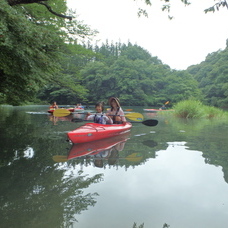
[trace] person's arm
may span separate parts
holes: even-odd
[[[105,115],[109,118],[111,118],[112,121],[113,117],[112,115],[113,115],[111,111],[112,110],[108,110]]]
[[[89,113],[88,112],[85,118],[85,120],[93,120],[95,115],[92,115]]]
[[[123,108],[120,108],[118,114],[119,116],[120,114],[121,120],[122,122],[126,122],[126,119],[124,115],[125,115],[122,109]]]
[[[113,124],[113,121],[111,117],[109,116],[104,115],[103,118],[105,118],[107,124]]]

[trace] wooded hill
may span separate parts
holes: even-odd
[[[0,90],[0,103],[17,105],[29,103],[51,102],[55,100],[60,104],[74,104],[79,103],[93,104],[98,101],[106,101],[111,96],[119,97],[122,105],[138,105],[159,106],[168,100],[173,104],[179,101],[192,98],[202,101],[206,104],[222,107],[228,107],[228,100],[227,49],[209,54],[204,62],[190,67],[186,70],[180,71],[174,70],[140,46],[130,43],[125,44],[120,42],[114,43],[108,41],[100,46],[94,46],[87,40],[97,33],[75,18],[69,21],[62,17],[57,16],[45,10],[42,5],[32,4],[9,6],[6,1],[0,1],[0,75],[1,79]],[[59,0],[49,0],[50,7],[62,14],[69,14],[75,16],[74,12],[68,12],[65,1]]]

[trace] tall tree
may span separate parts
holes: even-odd
[[[228,46],[225,50],[212,53],[207,56],[205,61],[200,64],[190,67],[186,70],[199,82],[199,87],[202,91],[204,98],[204,100],[207,104],[219,107],[228,107],[228,94],[227,90],[228,86],[228,69],[227,65],[228,51]]]
[[[13,3],[26,3],[21,1],[11,1],[11,6],[5,1],[0,1],[0,57],[0,74],[1,78],[0,91],[0,101],[16,105],[20,104],[26,101],[32,101],[40,87],[49,82],[55,83],[56,79],[56,75],[60,74],[61,68],[62,53],[66,50],[65,46],[66,46],[65,42],[72,42],[72,35],[79,37],[82,36],[92,35],[93,33],[88,27],[75,20],[70,21],[66,21],[65,18],[60,17],[46,10],[44,6],[39,4],[17,5]],[[49,0],[50,5],[61,14],[67,11],[66,2],[61,0]],[[66,31],[70,30],[71,34]]]

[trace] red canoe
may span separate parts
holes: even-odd
[[[98,140],[115,136],[128,132],[131,129],[132,125],[129,121],[124,124],[115,124],[109,125],[94,123],[88,123],[74,130],[67,133],[67,135],[70,141],[75,144],[78,143],[83,143]]]
[[[77,144],[73,144],[68,155],[68,160],[71,159],[80,157],[88,155],[94,155],[99,153],[102,151],[111,149],[113,147],[118,145],[118,144],[126,142],[129,138],[129,133],[131,132],[126,132],[128,133],[123,134],[113,137],[100,140],[98,140],[90,142]]]

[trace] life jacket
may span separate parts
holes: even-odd
[[[118,107],[116,112],[114,116],[113,117],[113,124],[121,124],[123,122],[121,121],[116,121],[116,117],[119,111],[120,107]]]
[[[105,124],[106,124],[106,122],[104,118],[103,119],[103,114],[99,115],[95,114],[94,119],[94,123]]]

